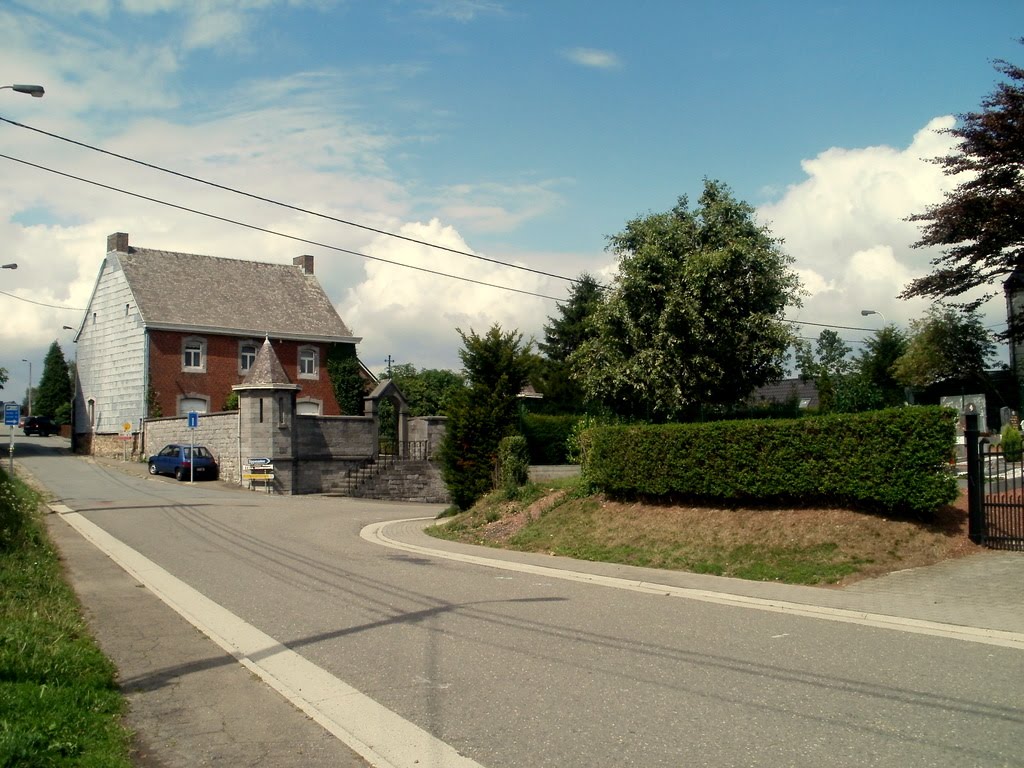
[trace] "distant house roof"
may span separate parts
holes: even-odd
[[[312,256],[299,257],[294,266],[190,254],[128,246],[126,234],[111,235],[108,257],[116,259],[124,273],[146,328],[274,337],[315,341],[355,343],[359,341],[344,323],[312,272]]]
[[[793,378],[771,383],[758,388],[747,398],[747,402],[753,405],[767,403],[785,403],[795,398],[798,402],[800,408],[813,408],[819,406],[818,393],[815,383],[811,380],[806,381],[799,378]]]

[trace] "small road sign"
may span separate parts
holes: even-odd
[[[4,403],[5,425],[10,426],[17,426],[20,419],[20,406],[14,402]]]
[[[195,411],[190,411],[188,414],[188,429],[196,429],[198,426],[199,418],[199,414]]]

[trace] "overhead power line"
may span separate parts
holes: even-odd
[[[550,300],[560,302],[564,299],[534,292],[434,270],[419,266],[399,262],[277,231],[148,196],[58,170],[0,153],[1,158],[91,185],[175,209],[272,235],[338,252],[356,256],[369,260],[398,266],[434,275]]]
[[[582,280],[495,259],[419,239],[311,210],[234,188],[114,152],[0,116],[2,122],[128,162],[256,200],[408,242],[505,267],[578,284]],[[564,303],[565,299],[404,263],[296,236],[148,196],[0,153],[1,158],[132,197],[249,229],[342,253],[465,282]],[[871,333],[878,329],[871,328],[820,323],[782,318],[789,324],[859,331]],[[45,304],[0,291],[3,295],[36,304],[61,309],[81,309]],[[608,289],[607,285],[597,284],[602,289]]]
[[[45,307],[59,309],[77,311],[85,311],[85,308],[73,307],[62,305],[51,304],[15,295],[4,291],[0,291],[1,294],[17,300]]]
[[[580,279],[567,277],[562,275],[479,255],[474,253],[446,246],[315,211],[235,188],[97,147],[93,145],[12,120],[0,116],[0,121],[80,147],[125,161],[218,189],[291,210],[400,240],[510,268],[573,283],[581,283]]]

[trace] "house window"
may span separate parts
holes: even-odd
[[[87,402],[87,408],[89,424],[90,429],[95,428],[95,411],[96,401],[91,398]]]
[[[194,411],[201,414],[206,414],[209,409],[209,401],[206,397],[194,395],[184,396],[179,399],[178,412],[179,416],[187,415],[189,412]]]
[[[246,373],[251,369],[256,357],[257,352],[257,348],[255,344],[250,342],[242,342],[239,346],[239,369],[242,374]]]
[[[198,338],[186,338],[183,344],[183,371],[205,372],[206,368],[206,340]]]
[[[298,368],[299,378],[314,379],[318,378],[319,359],[318,350],[314,347],[300,347],[299,354]]]

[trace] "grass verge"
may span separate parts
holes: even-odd
[[[498,491],[486,497],[472,509],[427,530],[433,536],[463,542],[598,561],[793,584],[835,585],[910,567],[928,565],[975,550],[966,535],[966,513],[964,503],[944,509],[928,521],[894,519],[850,509],[828,508],[752,509],[624,502],[584,494],[577,478],[556,483],[530,484],[513,493]]]
[[[114,667],[95,645],[80,614],[79,604],[63,576],[59,560],[45,533],[39,513],[39,495],[0,468],[0,766],[73,766],[84,768],[129,768],[129,735],[120,721],[125,703],[114,682]]]

